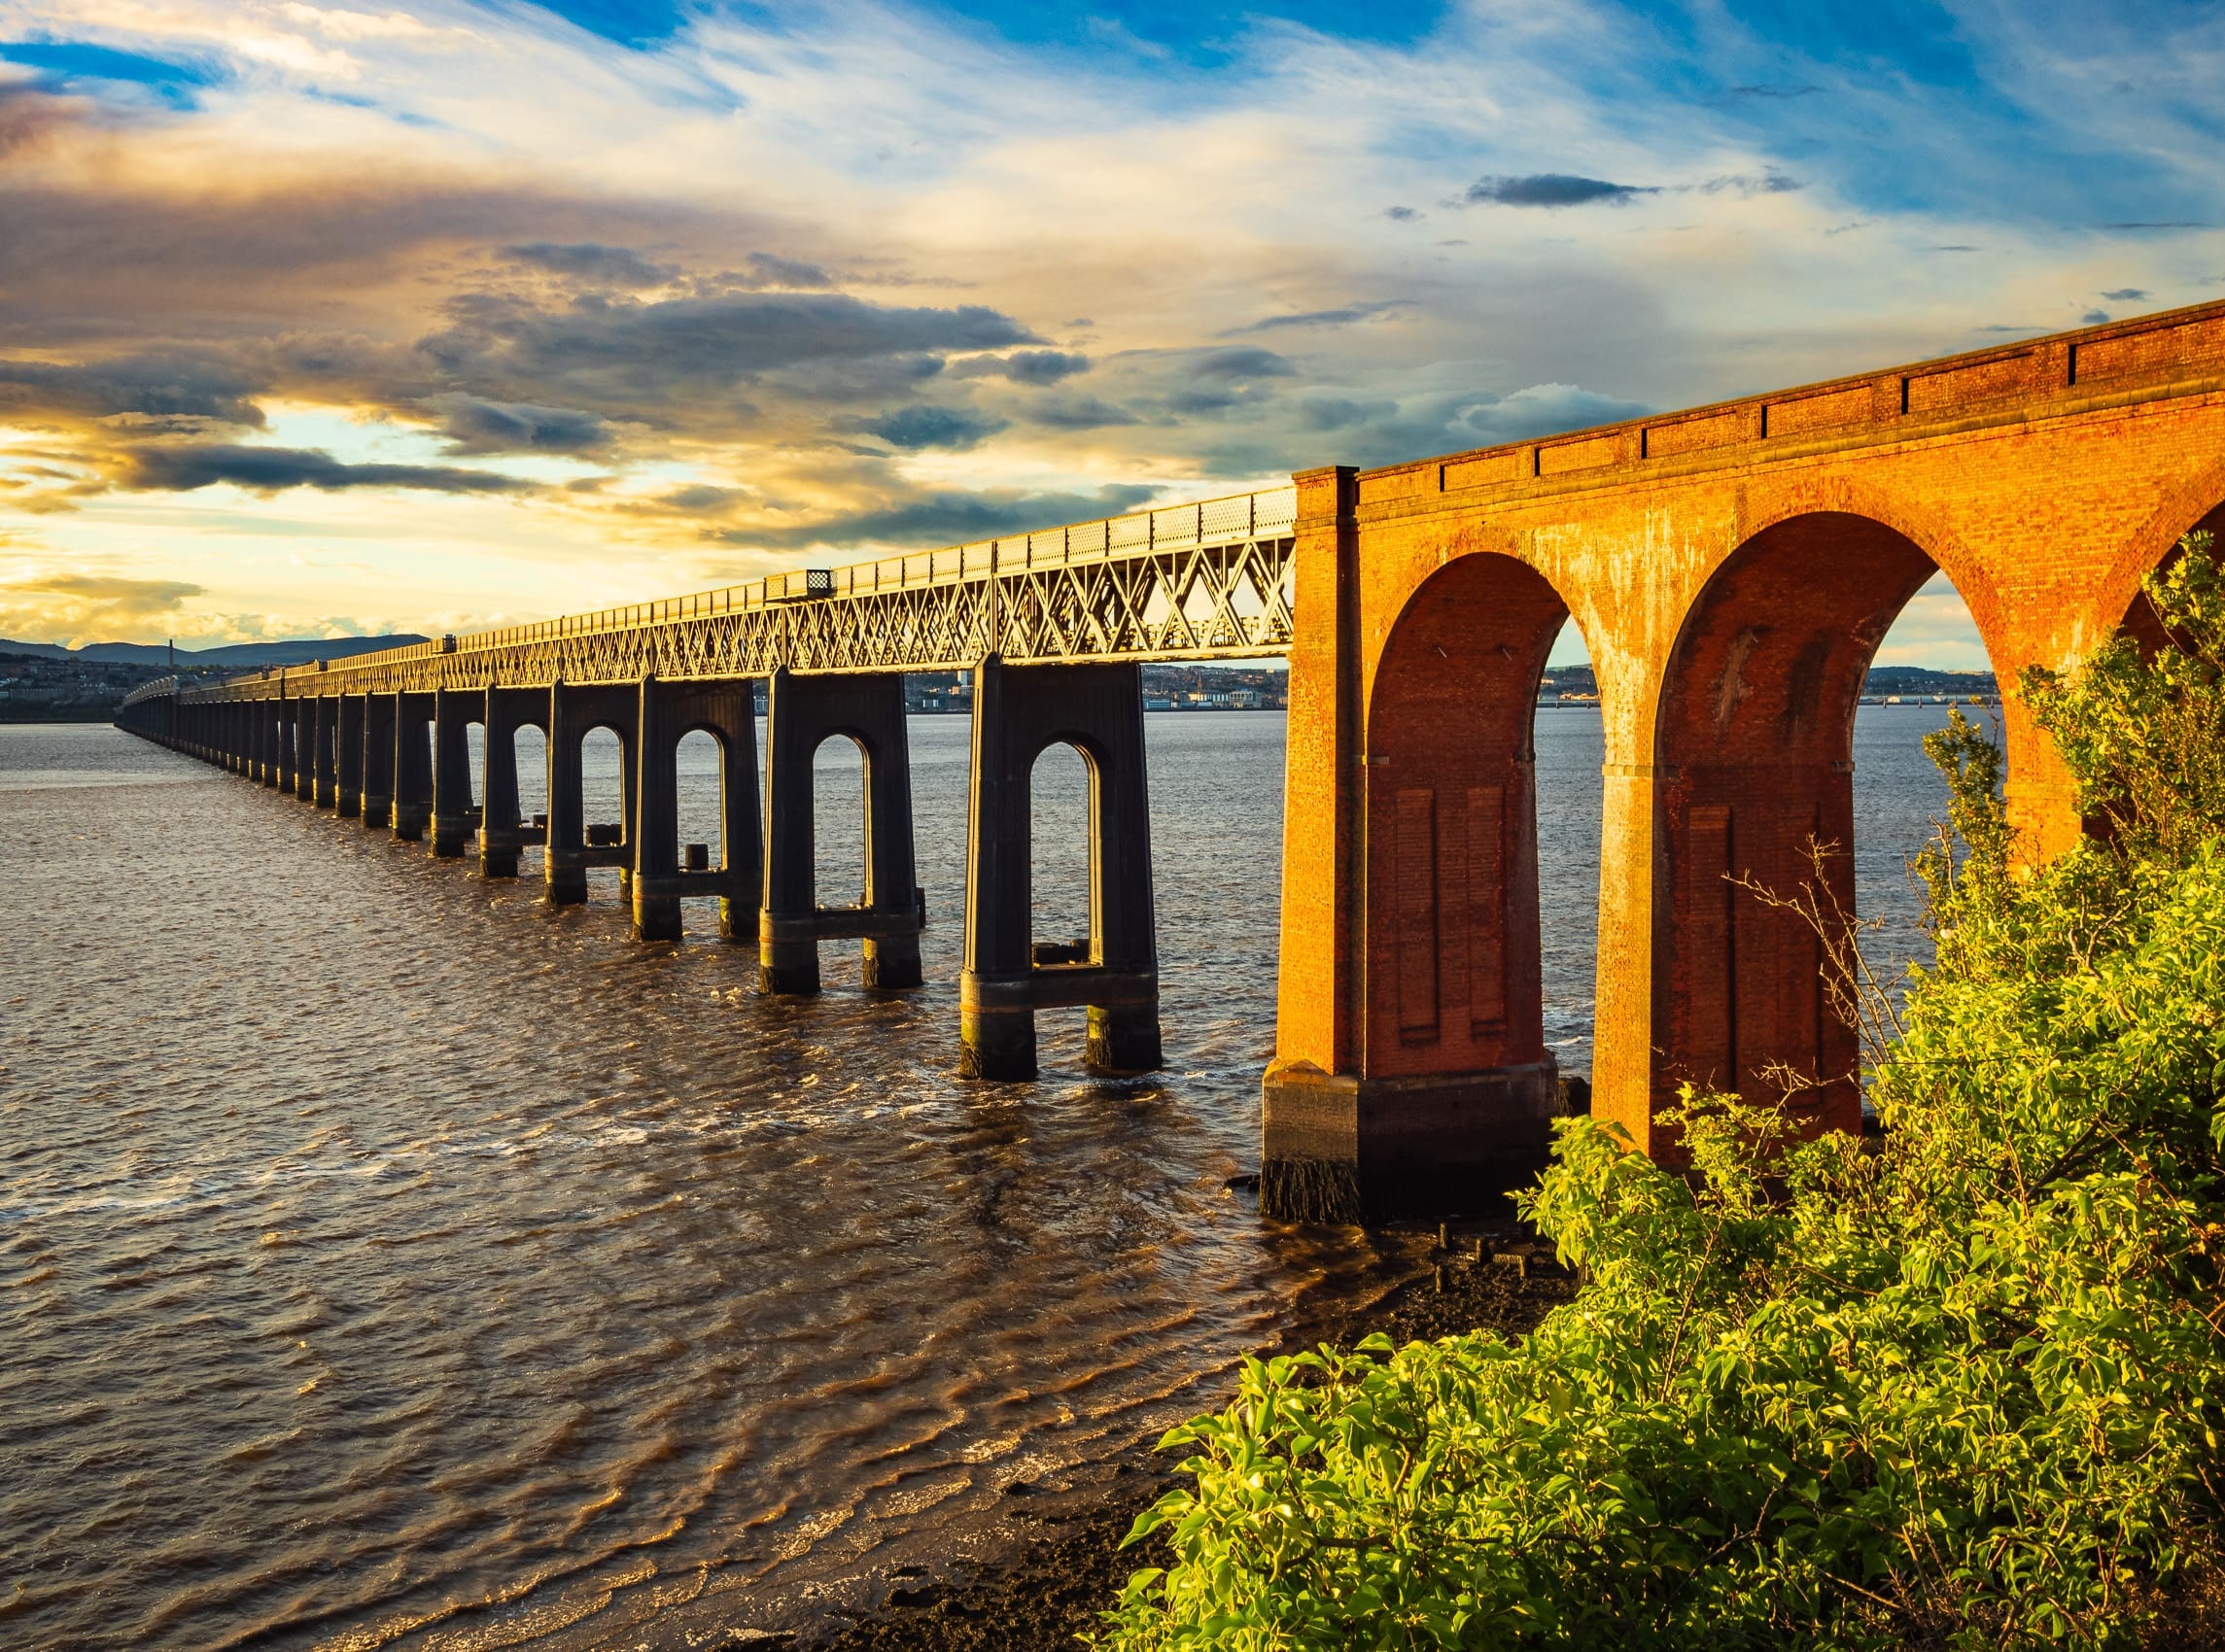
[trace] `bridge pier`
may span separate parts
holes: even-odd
[[[773,994],[810,994],[819,991],[819,941],[848,938],[862,940],[862,984],[883,989],[920,985],[921,901],[916,878],[906,712],[900,672],[800,676],[782,668],[772,674],[768,697],[765,899],[758,925],[760,989]],[[860,904],[822,907],[816,888],[816,753],[829,738],[848,738],[859,745],[864,766],[865,886]]]
[[[1368,677],[1364,675],[1354,472],[1338,469],[1301,475],[1297,552],[1302,592],[1292,649],[1277,1055],[1263,1081],[1262,1211],[1288,1220],[1345,1222],[1482,1208],[1544,1165],[1559,1102],[1557,1066],[1544,1045],[1532,729],[1539,677],[1568,611],[1548,582],[1511,557],[1478,553],[1437,567],[1405,604]]]
[[[313,706],[305,697],[294,696],[284,701],[285,764],[281,788],[298,799],[306,799],[311,795],[313,760]]]
[[[395,759],[392,792],[392,832],[397,841],[421,842],[432,819],[434,784],[430,729],[434,719],[435,694],[431,692],[400,692],[394,695]]]
[[[312,754],[309,798],[313,807],[321,809],[332,807],[336,800],[336,702],[332,696],[320,694],[312,699]]]
[[[336,778],[335,809],[338,816],[349,819],[360,816],[362,807],[364,761],[364,712],[365,696],[342,693],[333,699],[336,720],[335,764]]]
[[[386,830],[390,825],[395,770],[396,735],[395,695],[372,692],[362,696],[360,772],[361,818],[365,830]]]
[[[483,723],[481,817],[478,840],[482,876],[495,879],[517,877],[521,847],[543,842],[544,832],[520,818],[515,740],[518,730],[532,726],[547,736],[548,694],[539,690],[490,686],[486,691]]]
[[[251,706],[254,717],[256,751],[254,776],[263,786],[274,789],[281,785],[282,752],[282,701],[255,701]]]
[[[433,696],[433,785],[430,855],[435,858],[461,858],[476,828],[476,812],[472,804],[468,731],[475,697],[448,688],[436,688]]]
[[[1087,1063],[1100,1072],[1145,1072],[1161,1065],[1155,922],[1139,670],[1133,663],[1009,667],[991,654],[975,671],[964,967],[960,979],[960,1074],[991,1080],[1025,1080],[1037,1074],[1034,1015],[1039,1008],[1088,1007]],[[1035,946],[1031,931],[1031,777],[1037,757],[1060,741],[1075,745],[1090,771],[1091,932],[1085,956],[1058,944]]]
[[[552,907],[585,903],[588,891],[587,871],[594,866],[616,866],[631,892],[640,698],[638,689],[626,686],[573,686],[559,680],[550,687],[547,723],[548,814],[543,859],[546,899]],[[584,812],[582,741],[589,731],[608,726],[618,738],[621,749],[620,820],[616,834],[597,833],[593,843]]]
[[[664,683],[650,675],[643,678],[638,692],[636,755],[633,766],[638,791],[628,835],[635,848],[629,888],[635,928],[642,941],[678,940],[682,933],[681,900],[692,895],[719,898],[719,933],[729,942],[750,939],[761,891],[753,685],[749,680]],[[678,848],[677,756],[680,740],[696,730],[711,734],[721,750],[721,819],[718,867],[682,868]]]

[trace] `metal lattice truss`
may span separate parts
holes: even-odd
[[[188,702],[327,694],[629,682],[649,674],[669,680],[760,677],[779,668],[822,673],[968,669],[992,651],[1013,664],[1235,658],[1286,653],[1292,634],[1294,489],[1286,488],[837,568],[805,570],[717,591],[250,675],[185,691]],[[132,700],[177,691],[167,680],[144,686]]]

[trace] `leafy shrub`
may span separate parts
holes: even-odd
[[[2000,755],[1959,714],[1927,743],[1950,781],[1950,822],[1917,868],[1929,883],[1937,961],[1915,976],[1865,1077],[1885,1136],[1795,1143],[1774,1111],[1688,1091],[1678,1115],[1690,1170],[1656,1166],[1601,1122],[1568,1119],[1525,1212],[1590,1282],[1527,1338],[1482,1334],[1248,1363],[1233,1405],[1170,1432],[1193,1479],[1141,1517],[1130,1541],[1162,1533],[1173,1564],[1133,1575],[1098,1644],[1120,1649],[1417,1647],[2138,1643],[2156,1587],[2203,1544],[2218,1511],[2218,1441],[2225,1420],[2225,1187],[2219,1180],[2225,1079],[2225,588],[2207,543],[2192,542],[2148,591],[2171,643],[2151,659],[2112,644],[2070,682],[2036,676],[2023,685],[2106,829],[2047,868],[2020,876],[1998,790]]]

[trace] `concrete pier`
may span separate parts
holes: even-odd
[[[757,923],[760,987],[770,993],[810,994],[819,990],[818,942],[852,937],[862,941],[864,985],[899,989],[921,984],[919,946],[921,904],[917,882],[903,680],[900,672],[806,675],[780,670],[771,678],[768,699],[766,864],[764,907]],[[816,883],[816,754],[825,740],[852,739],[862,752],[864,769],[865,885],[860,903],[837,906],[819,905]]]
[[[643,678],[638,691],[635,809],[629,833],[634,848],[630,892],[635,931],[644,941],[680,939],[683,897],[717,896],[721,937],[745,942],[754,934],[761,888],[753,688],[749,681],[662,683],[652,675]],[[682,867],[678,837],[678,746],[688,734],[701,731],[717,740],[721,754],[721,833],[719,866]]]
[[[395,695],[370,693],[363,696],[363,732],[360,779],[362,822],[367,830],[386,830],[390,825],[395,771]]]
[[[364,719],[365,696],[343,693],[332,701],[337,720],[335,748],[336,793],[335,807],[338,816],[349,818],[359,817],[362,809],[364,767]]]
[[[416,842],[424,837],[433,815],[433,774],[431,737],[435,697],[434,693],[404,692],[394,695],[395,759],[392,797],[393,835],[398,841]]]
[[[485,691],[480,823],[477,837],[482,875],[494,878],[516,878],[522,846],[542,842],[543,830],[520,818],[515,742],[518,730],[532,726],[547,737],[549,695],[543,690],[491,687]]]
[[[547,717],[548,813],[543,861],[547,903],[556,907],[586,902],[588,869],[600,866],[619,867],[630,889],[640,696],[637,686],[573,686],[559,680],[549,689]],[[595,728],[609,728],[618,738],[621,750],[621,821],[613,823],[588,823],[584,814],[582,740]],[[617,831],[592,830],[615,825]]]
[[[1034,1015],[1039,1008],[1088,1007],[1087,1064],[1103,1072],[1145,1072],[1161,1065],[1156,940],[1140,681],[1135,664],[1007,667],[991,654],[975,672],[964,970],[960,979],[961,1073],[996,1081],[1032,1078],[1037,1070]],[[1036,760],[1049,745],[1070,743],[1082,754],[1090,774],[1090,932],[1086,952],[1063,943],[1035,944],[1031,932],[1031,778]]]
[[[477,812],[472,797],[468,727],[478,707],[478,696],[441,688],[433,693],[433,787],[430,854],[436,859],[460,858],[477,831]]]

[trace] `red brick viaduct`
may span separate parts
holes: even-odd
[[[1649,1152],[1668,1146],[1655,1119],[1686,1078],[1768,1094],[1759,1073],[1777,1062],[1822,1082],[1794,1102],[1812,1127],[1859,1127],[1855,1037],[1825,1002],[1816,937],[1728,881],[1742,873],[1782,891],[1799,886],[1810,836],[1851,849],[1853,713],[1871,655],[1903,604],[1937,569],[1961,591],[2003,688],[2009,807],[2030,854],[2047,855],[2081,830],[2065,771],[2009,688],[2027,665],[2067,668],[2131,617],[2140,581],[2188,531],[2225,522],[2225,305],[2210,305],[1592,430],[1368,471],[1328,467],[1300,475],[1277,1050],[1266,1081],[1265,1192],[1274,1208],[1330,1215],[1443,1204],[1482,1176],[1517,1174],[1539,1158],[1556,1085],[1543,1028],[1531,722],[1540,671],[1565,619],[1580,627],[1599,679],[1605,736],[1593,1108]],[[1840,899],[1853,908],[1851,855],[1833,861]]]

